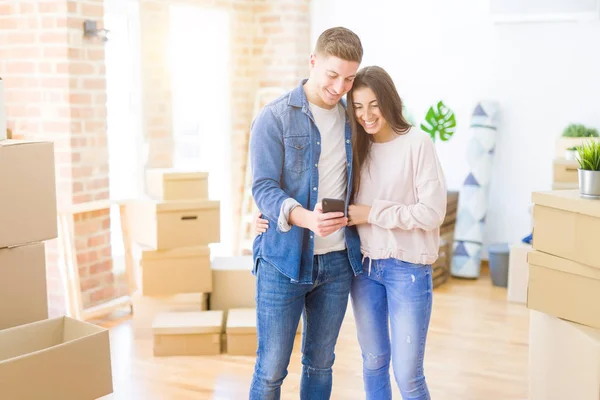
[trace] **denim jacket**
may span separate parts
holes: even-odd
[[[296,88],[265,106],[253,122],[251,127],[250,148],[253,180],[252,185],[253,197],[264,218],[268,220],[270,228],[264,233],[256,237],[253,244],[254,270],[255,275],[257,262],[261,258],[273,265],[293,282],[312,283],[312,276],[314,253],[314,233],[308,229],[292,226],[291,230],[283,232],[278,226],[279,215],[284,201],[290,197],[296,200],[307,210],[313,210],[318,200],[318,168],[321,136],[315,124],[303,87],[305,79]],[[355,227],[345,227],[345,239],[351,265],[355,275],[361,274],[362,268],[359,237]],[[345,137],[346,141],[347,179],[346,212],[351,193],[352,183],[352,167],[351,127],[346,116]]]

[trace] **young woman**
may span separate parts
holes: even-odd
[[[432,265],[438,257],[439,241],[439,228],[445,216],[447,195],[444,175],[432,141],[426,133],[408,123],[402,116],[402,103],[392,79],[381,67],[365,67],[357,73],[352,90],[348,94],[347,111],[350,116],[353,134],[353,203],[348,208],[349,225],[355,225],[360,236],[363,259],[363,272],[354,278],[351,292],[352,302],[363,359],[363,377],[367,399],[392,399],[389,369],[391,359],[396,382],[404,400],[429,400],[430,396],[424,374],[423,361],[432,305]],[[268,229],[264,219],[256,219],[256,231],[260,233]]]

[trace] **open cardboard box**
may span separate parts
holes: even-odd
[[[113,392],[109,331],[95,325],[66,317],[60,317],[36,322],[0,331],[0,399],[21,400],[93,400]]]

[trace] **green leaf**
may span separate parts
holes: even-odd
[[[421,128],[430,135],[434,142],[438,136],[441,141],[446,141],[450,139],[454,133],[456,128],[456,121],[454,112],[445,105],[443,101],[439,101],[436,106],[430,107],[425,116],[425,121],[421,124]]]
[[[562,137],[598,137],[599,135],[598,131],[594,128],[589,128],[582,124],[569,124],[563,132]]]
[[[577,160],[579,164],[581,169],[585,170],[600,171],[600,141],[590,139],[583,144],[577,148],[578,153]]]

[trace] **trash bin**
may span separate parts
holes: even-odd
[[[509,262],[509,255],[510,251],[507,243],[498,243],[489,245],[488,249],[490,273],[493,285],[501,287],[507,287]]]

